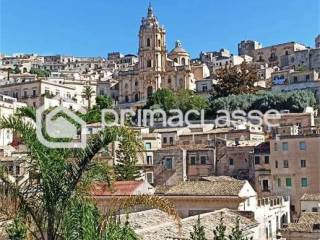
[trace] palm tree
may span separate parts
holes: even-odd
[[[28,150],[28,155],[25,160],[28,162],[28,171],[37,176],[36,181],[29,179],[18,186],[8,174],[4,167],[0,167],[0,179],[2,183],[1,187],[5,190],[6,195],[1,195],[10,199],[15,199],[16,205],[16,216],[22,216],[29,233],[37,240],[52,240],[63,239],[64,229],[66,219],[65,214],[72,204],[74,200],[79,198],[87,185],[97,174],[90,174],[90,171],[98,166],[97,162],[93,160],[95,156],[99,151],[118,139],[118,138],[127,136],[128,130],[124,127],[119,127],[105,128],[95,135],[91,136],[88,141],[87,146],[83,149],[59,149],[49,148],[41,144],[36,135],[35,124],[31,121],[24,121],[23,114],[34,120],[34,116],[31,111],[22,109],[19,113],[19,116],[12,116],[0,119],[0,129],[12,129],[19,135]],[[100,169],[105,180],[110,180],[110,172],[102,168]],[[85,212],[92,215],[94,208],[88,207],[92,210]],[[172,215],[173,210],[166,211]],[[81,211],[88,208],[80,207]],[[160,204],[164,205],[160,199]]]
[[[87,100],[88,104],[88,110],[92,109],[91,108],[91,99],[92,97],[95,92],[92,88],[91,86],[87,85],[88,86],[84,86],[84,88],[82,92],[82,97]]]

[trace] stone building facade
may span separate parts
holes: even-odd
[[[188,53],[183,49],[180,41],[177,41],[175,47],[171,52],[167,54],[166,41],[166,31],[154,15],[152,7],[149,5],[147,18],[142,18],[142,22],[140,27],[139,38],[138,63],[134,66],[132,70],[124,71],[120,71],[118,75],[119,85],[119,99],[120,107],[136,107],[143,106],[150,95],[159,89],[164,88],[168,88],[176,91],[182,89],[195,89],[195,80],[190,63],[190,58]]]

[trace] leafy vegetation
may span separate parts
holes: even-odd
[[[199,214],[197,221],[197,222],[193,227],[193,232],[190,233],[190,239],[193,240],[207,240],[207,238],[205,236],[204,226],[201,225],[200,215]]]
[[[30,74],[36,74],[38,78],[39,77],[49,77],[51,73],[49,70],[46,69],[42,70],[44,69],[32,68],[30,70]]]
[[[119,140],[119,146],[117,150],[116,151],[117,162],[114,168],[115,170],[116,179],[120,181],[125,181],[134,180],[140,177],[140,173],[139,170],[137,166],[137,150],[141,150],[142,148],[141,144],[137,144],[137,137],[135,133],[131,130],[127,130],[131,133],[123,137]]]
[[[226,110],[233,111],[238,109],[243,110],[247,112],[251,110],[259,110],[265,112],[270,109],[283,110],[289,110],[292,112],[301,112],[308,106],[316,106],[316,99],[314,94],[312,91],[304,90],[303,91],[281,92],[264,92],[256,95],[252,94],[230,95],[228,97],[212,98],[209,105],[209,114],[214,116],[218,110],[224,109]]]
[[[154,93],[151,97],[149,97],[145,108],[152,108],[154,105],[168,113],[172,109],[180,109],[184,113],[191,109],[195,110],[199,110],[206,109],[208,105],[207,100],[200,96],[195,94],[192,90],[181,90],[176,93],[169,89],[160,89]]]
[[[255,84],[259,81],[257,71],[254,66],[249,65],[244,60],[240,65],[234,66],[230,66],[226,65],[226,67],[217,70],[216,73],[217,85],[215,85],[215,95],[219,97],[224,97],[233,94],[237,95],[242,94],[249,94],[257,92],[258,89]]]
[[[84,87],[82,93],[82,97],[87,100],[88,106],[88,110],[92,109],[91,108],[91,99],[93,95],[95,92],[91,86],[89,85],[85,86]]]

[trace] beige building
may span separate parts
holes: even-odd
[[[272,91],[283,91],[304,90],[309,89],[314,90],[319,100],[320,98],[320,80],[318,72],[314,70],[299,71],[289,70],[281,70],[283,71],[278,71],[274,72],[271,74],[272,82]]]
[[[126,71],[120,71],[118,75],[119,85],[119,98],[120,108],[143,106],[150,95],[159,89],[164,88],[168,88],[176,91],[182,89],[195,89],[195,78],[190,63],[190,56],[182,46],[181,42],[177,41],[174,49],[167,54],[166,39],[166,31],[154,15],[152,7],[149,5],[147,17],[142,19],[142,20],[139,32],[139,40],[138,61],[132,70]]]
[[[289,61],[289,55],[297,51],[306,49],[306,46],[295,42],[287,42],[289,43],[284,43],[261,48],[254,49],[252,52],[253,54],[253,61],[256,62],[262,63],[266,63],[270,66],[277,66],[281,67],[283,66],[287,66]]]
[[[259,225],[256,234],[259,240],[271,239],[275,239],[278,230],[290,221],[290,217],[289,198],[285,197],[279,197],[275,196],[266,198],[258,198],[256,193],[249,183],[247,181],[243,181],[224,176],[218,177],[211,176],[209,177],[205,177],[200,181],[192,181],[182,182],[162,192],[158,191],[159,195],[169,200],[175,205],[178,212],[182,218],[214,211],[225,208],[231,209],[235,211],[240,211],[246,216],[251,216]]]
[[[0,94],[8,95],[15,98],[19,101],[25,103],[30,106],[38,107],[42,105],[46,102],[55,97],[60,97],[61,99],[65,99],[65,101],[72,101],[82,106],[86,107],[88,106],[88,102],[82,94],[85,86],[91,86],[94,92],[91,98],[91,106],[95,104],[95,100],[97,87],[97,82],[88,82],[79,80],[59,78],[50,77],[48,78],[34,78],[30,79],[18,78],[11,79],[8,81],[3,82],[0,86]]]
[[[298,214],[300,213],[300,199],[304,193],[318,193],[320,190],[320,142],[320,131],[315,131],[303,134],[287,135],[286,134],[278,136],[274,139],[270,140],[270,160],[271,172],[272,188],[271,193],[285,195],[290,195],[291,201],[291,209],[293,213]]]
[[[305,193],[300,200],[301,206],[301,212],[319,212],[320,214],[320,192],[318,193]]]

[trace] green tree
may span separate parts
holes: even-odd
[[[200,216],[199,214],[197,221],[197,222],[193,227],[193,232],[190,233],[190,239],[193,240],[207,240],[206,236],[205,238],[205,233],[204,228],[201,224]]]
[[[229,236],[229,240],[249,240],[249,238],[248,238],[244,235],[243,231],[240,227],[240,219],[238,216],[236,219],[235,225],[232,229],[232,231],[230,235]],[[251,237],[250,239],[252,239]]]
[[[115,141],[125,137],[129,134],[127,129],[122,127],[105,128],[88,140],[87,146],[83,149],[57,149],[45,147],[36,137],[35,124],[28,121],[23,121],[23,110],[19,116],[11,116],[7,118],[0,118],[0,129],[11,129],[20,135],[23,142],[26,146],[29,154],[25,158],[30,172],[34,177],[18,187],[4,167],[0,167],[1,190],[7,194],[1,197],[1,206],[5,206],[6,198],[8,203],[13,199],[17,205],[14,209],[17,217],[22,212],[22,220],[26,225],[28,233],[32,235],[33,239],[42,240],[74,239],[85,240],[93,239],[102,240],[119,240],[115,238],[104,238],[107,227],[105,223],[105,217],[100,215],[95,204],[87,199],[89,195],[87,191],[93,181],[110,181],[109,168],[100,168],[94,157],[99,151]],[[139,205],[146,205],[150,207],[157,207],[178,219],[177,215],[172,204],[166,200],[155,196],[138,195],[124,200],[115,200],[117,211]],[[22,228],[14,227],[13,233],[20,233]],[[127,233],[133,230],[127,225],[123,232]],[[12,214],[8,212],[7,218],[12,219]],[[25,114],[34,120],[33,114]],[[45,130],[43,125],[43,134],[47,136]]]
[[[96,99],[96,108],[99,110],[105,109],[109,109],[112,108],[112,98],[109,96],[97,96]]]
[[[215,95],[219,97],[220,96],[227,96],[231,94],[239,94],[254,93],[259,89],[254,85],[259,81],[257,71],[253,65],[250,65],[244,61],[240,65],[232,66],[227,66],[216,71],[216,75],[217,83],[215,86]]]
[[[203,110],[201,109],[206,110],[208,106],[208,101],[204,98],[203,97],[198,95],[194,92],[190,90],[180,90],[177,94],[177,105],[176,103],[177,108],[181,110],[184,114],[185,113],[190,110],[196,110],[200,111]]]
[[[122,181],[134,180],[140,177],[140,173],[138,168],[137,165],[137,157],[138,151],[142,149],[141,145],[137,143],[137,137],[135,133],[131,130],[128,129],[128,133],[131,133],[126,136],[121,138],[119,141],[119,146],[117,150],[116,151],[116,155],[117,159],[114,167],[117,180]]]
[[[21,72],[21,71],[18,65],[15,65],[13,71],[12,69],[12,73],[16,74],[20,74]]]
[[[176,96],[172,90],[168,89],[161,89],[159,90],[158,90],[149,97],[147,101],[146,108],[150,108],[156,105],[157,106],[161,109],[165,111],[165,112],[169,112],[169,110],[176,108],[176,100],[177,102]]]
[[[49,77],[51,73],[49,70],[45,69],[44,70],[36,68],[31,68],[30,71],[31,74],[36,74],[38,78],[39,77]]]
[[[86,148],[73,150],[71,149],[57,149],[45,147],[37,138],[34,124],[22,120],[21,116],[10,116],[9,118],[0,118],[0,129],[11,129],[18,133],[29,151],[27,159],[29,167],[28,170],[37,176],[38,181],[31,180],[20,186],[18,186],[12,181],[4,167],[0,167],[0,178],[10,197],[16,197],[19,204],[18,211],[25,211],[25,219],[28,224],[28,231],[37,239],[56,240],[62,233],[62,224],[66,210],[82,182],[84,176],[95,163],[92,160],[96,154],[103,148],[116,140],[121,136],[127,135],[125,128],[107,128],[103,130],[89,139]],[[30,194],[31,188],[34,194]]]
[[[22,240],[26,239],[27,235],[27,228],[25,224],[20,216],[17,216],[13,221],[7,228],[6,231],[8,236],[10,240]]]
[[[95,92],[92,88],[91,86],[84,86],[82,93],[82,97],[87,100],[88,104],[88,110],[92,109],[91,108],[91,99],[93,95]]]
[[[220,215],[221,214],[220,216],[219,223],[213,231],[214,236],[214,240],[227,240],[226,235],[226,227],[224,223],[223,213],[221,211]]]

